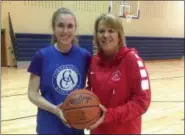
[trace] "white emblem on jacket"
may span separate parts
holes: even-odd
[[[115,81],[119,81],[121,76],[121,72],[119,71],[115,71],[117,72],[113,72],[112,76],[112,80]]]

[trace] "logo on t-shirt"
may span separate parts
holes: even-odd
[[[59,67],[55,70],[55,71],[52,78],[53,86],[55,90],[59,93],[63,95],[67,95],[73,90],[79,86],[80,82],[80,75],[77,73],[79,73],[77,69],[72,65],[63,65]]]

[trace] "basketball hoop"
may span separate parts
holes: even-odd
[[[132,16],[130,15],[126,15],[126,19],[125,17],[127,23],[130,23],[132,19]]]
[[[125,19],[128,14],[128,12],[123,12],[123,17],[125,17]]]
[[[125,17],[127,23],[130,23],[132,19],[132,16],[127,14],[129,13],[128,12],[124,12],[126,13],[123,13],[123,17]]]

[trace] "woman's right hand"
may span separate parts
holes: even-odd
[[[62,121],[66,126],[70,127],[69,124],[68,124],[66,119],[65,118],[61,108],[60,108],[62,104],[63,103],[59,104],[59,105],[55,107],[55,113]]]
[[[102,115],[99,120],[89,127],[86,129],[91,130],[92,130],[96,128],[102,124],[106,115],[107,111],[107,110],[104,106],[100,104],[101,105],[99,105],[102,111]]]

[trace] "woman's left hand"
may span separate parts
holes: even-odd
[[[99,126],[103,123],[105,116],[107,112],[107,110],[104,106],[100,104],[100,107],[103,113],[99,120],[92,125],[88,128],[86,129],[91,130],[97,128]]]

